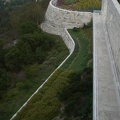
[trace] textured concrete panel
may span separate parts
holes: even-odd
[[[118,0],[107,0],[107,4],[106,17],[106,22],[105,20],[107,30],[109,35],[109,39],[111,44],[111,48],[113,53],[113,58],[115,62],[115,65],[117,72],[119,82],[120,84],[120,6],[117,1]]]
[[[94,35],[93,33],[94,41],[94,97],[93,106],[94,114],[93,119],[96,120],[120,120],[120,6],[117,1],[118,0],[102,0],[102,9],[100,13],[100,14],[95,12],[93,15],[93,23]]]
[[[94,13],[93,18],[93,22],[94,36],[94,103],[93,108],[94,114],[93,119],[96,120],[120,120],[120,107],[116,85],[116,81],[111,62],[111,58],[109,53],[108,44],[108,39],[110,39],[106,36],[108,33],[105,28],[106,27],[103,21],[102,17],[103,16],[98,13]]]
[[[87,24],[91,21],[92,17],[92,13],[90,12],[84,12],[72,11],[59,8],[55,6],[56,4],[56,0],[51,0],[48,7],[45,17],[45,22],[47,21],[52,24],[58,25],[59,27],[59,25],[65,28],[81,27],[85,24]]]
[[[71,43],[71,39],[66,29],[71,28],[78,27],[76,28],[83,27],[84,24],[89,24],[87,23],[91,22],[92,17],[92,13],[90,12],[86,12],[72,11],[63,9],[56,7],[56,4],[57,0],[51,0],[47,9],[45,16],[45,21],[41,24],[41,28],[45,31],[49,33],[56,34],[56,35],[60,35],[62,37],[70,52],[72,52],[73,46],[72,41]]]

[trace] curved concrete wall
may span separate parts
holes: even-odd
[[[47,23],[42,23],[41,25],[41,29],[46,32],[53,34],[60,35],[65,43],[67,47],[68,48],[70,53],[72,53],[74,49],[75,45],[73,44],[72,39],[68,32],[66,28],[63,28],[59,26],[53,26],[55,25],[52,26],[51,24]]]
[[[113,61],[114,59],[117,74],[119,83],[120,83],[120,4],[116,1],[118,0],[103,0],[103,4],[104,4],[103,8],[103,12],[102,12],[105,17],[104,21],[106,25],[107,30],[110,43],[113,56]]]
[[[71,11],[59,8],[55,6],[57,1],[58,0],[51,0],[48,7],[45,18],[45,20],[49,21],[54,24],[62,26],[66,28],[81,27],[84,25],[82,24],[86,24],[91,21],[92,14],[90,13],[92,12],[85,12]]]
[[[69,38],[69,36],[66,29],[70,28],[79,27],[77,28],[82,27],[83,27],[84,24],[89,24],[87,23],[91,22],[92,17],[92,13],[90,12],[84,12],[72,11],[63,9],[56,7],[57,0],[51,0],[49,4],[48,8],[45,15],[45,20],[41,25],[42,30],[47,32],[50,33],[62,36],[62,37],[70,52],[72,51],[73,47],[73,46]]]

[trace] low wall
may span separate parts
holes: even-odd
[[[49,4],[48,8],[45,15],[45,20],[41,25],[42,30],[47,32],[50,33],[58,35],[60,35],[63,39],[70,52],[72,51],[73,47],[73,46],[70,40],[70,37],[66,29],[71,28],[78,27],[76,28],[83,27],[84,24],[89,24],[87,23],[91,22],[92,17],[92,13],[90,12],[86,12],[72,11],[63,9],[56,7],[57,0],[51,0]]]
[[[103,0],[104,5],[103,8],[103,16],[106,15],[105,20],[104,18],[104,22],[105,22],[108,33],[109,41],[111,46],[111,50],[112,52],[113,58],[115,65],[118,78],[119,83],[120,85],[120,5],[117,0]]]
[[[91,21],[92,15],[92,13],[90,12],[84,12],[72,11],[59,8],[55,6],[57,1],[58,0],[51,0],[49,4],[48,8],[46,12],[45,19],[45,21],[50,22],[52,24],[56,25],[60,25],[61,27],[70,28],[77,27],[81,27],[84,25],[82,24],[87,24]]]
[[[57,26],[56,27],[49,24],[42,24],[41,27],[43,31],[53,34],[60,35],[65,43],[67,47],[68,48],[70,53],[72,53],[74,49],[75,45],[75,43],[73,43],[73,41],[71,37],[66,28],[64,28]]]

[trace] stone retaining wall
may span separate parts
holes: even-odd
[[[44,26],[42,23],[41,27],[43,31],[53,34],[60,35],[65,43],[67,47],[68,48],[70,53],[72,53],[74,49],[75,45],[75,43],[73,43],[73,41],[71,37],[66,28],[62,28],[57,26],[57,27],[52,26],[48,24],[44,24]]]
[[[47,32],[50,33],[54,34],[59,35],[62,37],[70,52],[73,51],[73,47],[72,43],[70,39],[70,35],[68,33],[66,29],[71,28],[78,27],[76,28],[83,27],[84,24],[89,24],[87,23],[91,22],[92,17],[92,13],[90,12],[86,12],[72,11],[63,9],[56,7],[57,0],[51,0],[49,4],[48,8],[45,15],[45,20],[41,25],[42,30]]]
[[[45,21],[49,21],[51,24],[60,25],[61,27],[70,28],[77,27],[81,27],[85,24],[87,24],[91,21],[92,15],[92,13],[90,12],[84,12],[72,11],[59,8],[55,6],[57,1],[58,0],[51,0],[49,4],[48,8],[46,12],[45,19]]]

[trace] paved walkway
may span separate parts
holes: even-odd
[[[93,106],[94,114],[93,119],[96,120],[120,120],[120,113],[119,100],[117,96],[118,96],[116,88],[116,84],[115,79],[113,72],[109,55],[108,46],[107,48],[105,33],[103,24],[102,20],[101,15],[98,14],[100,13],[94,13],[93,16],[93,20],[94,38],[94,102]]]

